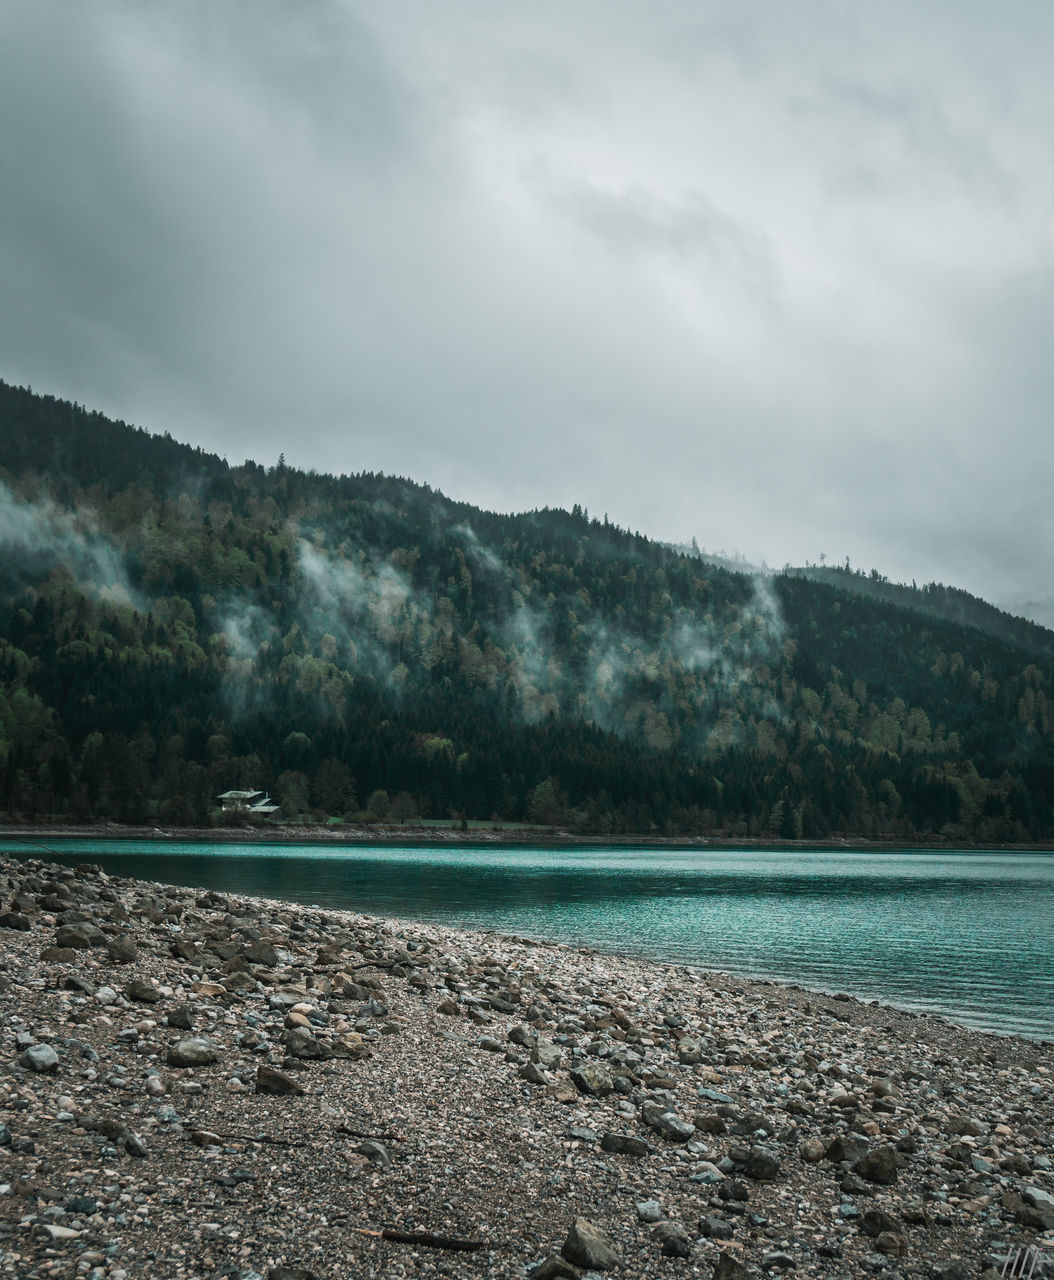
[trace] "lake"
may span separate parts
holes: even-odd
[[[68,862],[92,861],[119,875],[560,941],[738,974],[787,981],[940,1014],[978,1028],[1054,1040],[1054,852],[967,851],[697,850],[502,847],[380,848],[376,846],[258,845],[87,840],[3,840],[0,852]]]

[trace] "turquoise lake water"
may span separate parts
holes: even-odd
[[[115,874],[594,946],[599,949],[840,991],[940,1014],[974,1027],[1054,1040],[1054,854],[1046,852],[749,851],[514,847],[398,848],[52,840],[0,842],[0,852],[74,862],[91,860]]]

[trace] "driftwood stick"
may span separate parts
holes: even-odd
[[[342,1123],[336,1127],[335,1132],[341,1135],[352,1137],[362,1140],[369,1140],[385,1142],[398,1142],[406,1140],[402,1135],[391,1133],[371,1133],[355,1129]]]
[[[402,1232],[387,1228],[379,1230],[359,1228],[358,1233],[395,1242],[418,1245],[452,1251],[471,1252],[479,1251],[486,1247],[486,1243],[482,1241],[475,1241],[446,1237],[427,1232]]]
[[[306,1143],[298,1141],[261,1135],[254,1135],[224,1132],[220,1132],[213,1130],[195,1131],[214,1134],[214,1136],[228,1140],[260,1143],[286,1147],[296,1147],[305,1146]]]

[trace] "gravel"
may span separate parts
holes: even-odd
[[[151,1280],[574,1276],[602,1266],[618,1277],[995,1277],[1019,1249],[1054,1258],[1054,1065],[1051,1045],[977,1033],[938,1019],[803,990],[529,940],[120,879],[98,869],[0,859],[0,1276],[28,1280]]]

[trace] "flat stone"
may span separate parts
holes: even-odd
[[[126,987],[125,994],[128,999],[139,1002],[150,1003],[158,1003],[161,998],[160,991],[149,982],[142,979],[133,979]]]
[[[255,1085],[255,1093],[276,1096],[304,1096],[306,1091],[300,1084],[287,1074],[267,1064],[260,1064],[257,1070]]]
[[[528,1274],[532,1280],[581,1280],[582,1273],[580,1269],[567,1260],[554,1253],[550,1253],[534,1266],[528,1269]]]
[[[388,1167],[391,1163],[391,1156],[386,1146],[379,1142],[368,1140],[357,1145],[354,1149],[357,1153],[366,1157],[370,1162],[382,1167]]]
[[[722,1252],[713,1268],[712,1275],[712,1280],[750,1280],[750,1273],[745,1265],[731,1254]]]
[[[607,1152],[638,1157],[646,1156],[652,1153],[653,1149],[647,1141],[634,1135],[620,1134],[609,1132],[602,1134],[600,1148]]]
[[[87,950],[105,941],[106,937],[97,929],[85,923],[78,923],[60,926],[56,931],[55,944],[59,948],[75,950]]]
[[[561,1249],[562,1256],[570,1262],[586,1268],[598,1270],[613,1270],[622,1263],[606,1234],[584,1217],[577,1217]]]
[[[167,1055],[167,1064],[177,1067],[192,1067],[208,1065],[217,1062],[221,1054],[221,1047],[211,1040],[203,1037],[192,1037],[179,1040],[169,1048]]]

